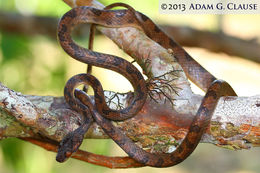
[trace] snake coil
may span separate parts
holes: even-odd
[[[218,80],[193,59],[186,51],[157,27],[148,17],[141,13],[134,10],[131,6],[121,3],[115,3],[102,10],[90,7],[77,7],[69,11],[61,18],[58,29],[58,36],[60,44],[69,55],[75,59],[88,64],[96,66],[110,69],[119,73],[126,77],[134,87],[134,98],[127,108],[117,111],[109,109],[105,102],[103,90],[101,84],[94,76],[87,74],[79,74],[71,78],[67,83],[65,87],[64,94],[66,100],[71,107],[85,114],[89,121],[85,123],[84,127],[80,127],[78,132],[68,136],[65,141],[73,141],[72,138],[76,141],[82,141],[84,133],[88,129],[90,124],[94,121],[101,126],[104,131],[132,158],[141,163],[148,166],[159,167],[167,167],[175,165],[183,161],[193,152],[210,122],[215,107],[220,97],[225,96],[236,96],[236,94],[229,84],[224,81]],[[147,94],[147,90],[145,82],[141,73],[130,63],[118,57],[106,54],[102,54],[79,46],[71,39],[71,31],[74,26],[82,23],[91,23],[107,27],[126,27],[131,26],[143,31],[146,35],[166,49],[172,49],[173,55],[181,65],[184,71],[189,78],[191,80],[206,92],[206,94],[190,126],[187,134],[182,142],[174,152],[170,153],[153,154],[146,151],[139,147],[120,130],[113,125],[110,120],[124,120],[134,116],[143,106],[146,100]],[[70,156],[72,152],[76,151],[80,144],[76,142],[69,145],[73,149],[64,150],[66,144],[60,147],[57,157],[59,161],[63,161]],[[92,103],[87,94],[82,91],[75,89],[81,83],[91,85],[94,90],[95,104]],[[116,6],[124,6],[127,10],[107,10]]]

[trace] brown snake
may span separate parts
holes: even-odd
[[[137,12],[131,7],[125,4],[117,3],[106,7],[111,8],[115,6],[122,6],[127,8],[127,10],[101,10],[90,7],[78,7],[71,10],[64,15],[59,23],[58,36],[60,43],[63,48],[69,55],[78,60],[93,65],[111,69],[125,76],[131,83],[135,90],[135,96],[128,107],[117,112],[109,109],[104,100],[104,95],[101,84],[95,77],[88,74],[80,74],[73,77],[68,81],[65,87],[64,94],[66,100],[71,107],[83,113],[87,116],[83,129],[84,133],[94,119],[103,129],[130,157],[143,164],[148,166],[161,167],[166,167],[175,165],[186,159],[194,150],[198,144],[202,135],[209,124],[217,102],[221,96],[236,96],[236,94],[230,86],[226,82],[218,80],[197,63],[185,50],[163,32],[147,17],[141,13]],[[189,78],[196,84],[205,91],[207,91],[185,138],[175,151],[171,153],[153,154],[146,151],[139,147],[122,132],[118,128],[114,127],[110,120],[123,120],[132,117],[142,108],[147,96],[147,90],[145,82],[142,76],[138,70],[134,68],[132,64],[120,58],[110,55],[97,53],[81,47],[74,43],[70,36],[72,27],[81,23],[92,23],[107,27],[122,27],[131,26],[142,30],[149,37],[165,48],[173,50],[173,55],[181,65]],[[75,89],[80,84],[86,84],[91,85],[94,90],[95,104],[89,99],[88,95],[82,91]],[[62,151],[62,144],[60,154],[58,151],[57,160],[62,161],[74,151]],[[73,150],[77,150],[78,144],[75,139],[76,145],[72,144]],[[73,138],[69,135],[63,140],[66,146],[66,139]],[[82,133],[78,133],[82,141]]]
[[[98,12],[93,7],[92,10],[86,10],[87,13],[78,13],[78,10],[72,10],[65,14],[60,21],[58,31],[58,37],[61,45],[66,52],[72,57],[84,63],[112,70],[121,74],[129,80],[132,85],[134,89],[134,97],[128,107],[118,111],[110,109],[105,102],[105,98],[103,93],[103,89],[98,86],[98,91],[99,95],[95,94],[95,102],[99,103],[97,108],[100,113],[107,118],[114,120],[124,120],[133,117],[143,106],[146,100],[147,96],[147,92],[146,83],[142,75],[137,68],[127,61],[121,58],[112,55],[104,54],[92,51],[79,46],[73,41],[70,34],[73,26],[84,22],[84,17],[87,17],[85,21],[88,21],[88,23],[101,24],[94,21],[98,21],[95,12]],[[90,17],[90,20],[87,19]]]

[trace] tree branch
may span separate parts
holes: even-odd
[[[68,133],[76,129],[83,121],[82,116],[70,108],[66,103],[63,97],[41,96],[36,96],[22,95],[0,84],[0,138],[13,137],[23,137],[38,138],[42,136],[54,141],[59,141]],[[165,151],[170,150],[169,142],[172,142],[173,147],[175,142],[178,142],[185,137],[189,126],[200,104],[201,96],[195,95],[191,100],[181,99],[175,101],[175,110],[173,110],[170,104],[158,104],[151,100],[147,102],[142,110],[134,117],[126,121],[114,123],[132,139],[144,147],[153,150]],[[220,146],[236,149],[247,149],[253,146],[258,146],[260,143],[260,131],[259,127],[260,121],[260,96],[255,96],[251,97],[223,97],[219,102],[214,113],[211,123],[203,137],[201,142],[211,143]],[[87,138],[95,138],[93,139],[107,138],[100,127],[94,124],[85,136]],[[108,91],[104,94],[108,95]]]
[[[235,37],[227,35],[221,32],[214,33],[214,32],[198,30],[188,27],[164,25],[160,27],[183,46],[194,47],[199,47],[207,49],[213,52],[223,52],[233,56],[237,56],[241,57],[260,63],[260,45],[255,41],[249,40],[245,40]],[[0,30],[13,33],[17,33],[30,36],[35,35],[42,35],[51,37],[52,39],[56,39],[56,34],[58,19],[53,17],[31,16],[25,16],[17,14],[5,12],[0,12]],[[85,34],[88,29],[88,25],[84,25],[76,29],[75,35],[78,36]],[[101,34],[98,31],[97,34]]]
[[[25,96],[7,88],[0,83],[0,135],[1,139],[8,137],[17,137],[37,145],[49,151],[57,152],[57,143],[68,133],[76,129],[83,122],[82,116],[70,108],[65,102],[64,97],[38,96]],[[151,101],[146,104],[141,112],[133,118],[116,124],[124,132],[139,145],[152,151],[165,152],[171,152],[186,134],[189,126],[200,103],[201,96],[196,95],[190,100],[176,100],[175,102],[177,111],[175,111],[168,105],[163,104],[159,105]],[[260,118],[260,95],[253,97],[225,97],[221,99],[214,113],[211,123],[201,141],[202,142],[210,143],[231,149],[247,149],[253,146],[259,146],[260,142],[259,138],[260,134],[259,124]],[[109,157],[89,154],[88,152],[80,150],[71,157],[91,163],[112,168],[121,168],[138,167],[143,166],[127,157]],[[94,124],[85,136],[87,138],[107,138],[99,126]],[[107,97],[110,94],[106,92]]]

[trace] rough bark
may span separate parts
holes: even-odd
[[[23,95],[11,90],[0,83],[0,138],[13,137],[24,137],[37,138],[43,136],[54,141],[59,141],[69,132],[76,129],[83,121],[82,116],[70,108],[66,103],[63,97],[41,96],[35,96]],[[202,96],[194,95],[191,100],[181,99],[175,100],[174,110],[170,104],[158,104],[151,100],[147,102],[142,110],[134,118],[121,122],[114,123],[120,128],[130,137],[144,147],[166,152],[174,148],[177,142],[184,138],[190,124],[199,106]],[[260,121],[260,96],[255,96],[251,97],[222,97],[215,110],[211,123],[201,141],[214,144],[232,149],[247,149],[253,146],[258,146],[260,143],[260,131],[259,127]],[[107,138],[100,127],[94,124],[86,135],[86,138]]]

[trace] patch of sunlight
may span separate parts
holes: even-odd
[[[65,53],[63,52],[61,48],[59,48],[57,42],[53,42],[49,40],[42,37],[37,37],[33,40],[32,47],[32,53],[34,58],[33,63],[33,65],[30,70],[32,74],[28,80],[32,87],[30,94],[36,94],[45,95],[43,94],[52,95],[57,95],[57,93],[56,93],[51,90],[45,89],[44,86],[49,87],[51,87],[53,81],[52,80],[53,76],[52,76],[56,69],[60,68],[61,66],[65,64],[66,60],[63,59],[69,59]],[[61,87],[62,91],[63,87]]]
[[[259,37],[257,38],[260,39],[260,22],[256,22],[256,21],[260,21],[260,15],[249,15],[242,14],[244,15],[225,15],[225,17],[223,21],[223,29],[227,34],[240,37],[246,39],[254,39],[255,37]]]
[[[65,13],[71,9],[68,5],[61,0],[45,0],[43,1],[39,1],[39,4],[37,9],[36,12],[37,15],[50,16],[56,16],[60,17]]]
[[[15,6],[18,11],[22,14],[25,15],[31,15],[36,11],[38,4],[38,0],[15,0]]]
[[[3,56],[1,48],[0,51],[0,65],[3,60]],[[0,34],[0,44],[2,41],[2,34]]]
[[[1,51],[0,49],[0,65],[2,63],[3,59],[2,49]],[[1,41],[0,40],[0,42],[1,42]]]
[[[232,86],[239,96],[251,96],[255,95],[260,94],[260,81],[258,80],[260,73],[260,64],[244,59],[238,57],[230,56],[223,54],[215,53],[207,51],[203,49],[197,48],[185,48],[191,55],[193,57],[203,66],[214,75],[218,78],[227,81]],[[193,88],[195,93],[201,94],[200,90]]]
[[[127,92],[131,90],[133,91],[131,85],[129,81],[121,75],[117,75],[119,74],[110,70],[106,70],[99,68],[95,68],[93,72],[94,76],[96,76],[101,82],[104,89],[105,90],[113,91],[117,92],[121,92],[122,93]]]
[[[228,173],[256,173],[258,172],[244,170],[239,170],[241,171],[232,171]]]
[[[118,92],[127,92],[133,89],[129,81],[124,77],[118,73],[117,73],[113,71],[100,68],[94,68],[93,73],[100,80],[102,84],[104,89],[107,90]],[[118,46],[109,39],[105,37],[101,36],[95,38],[94,50],[105,53],[113,55],[116,55],[125,59],[128,61],[133,61],[133,59],[121,50],[118,47]]]
[[[2,173],[2,172],[6,173],[10,173],[11,171],[9,168],[8,170],[9,166],[8,168],[6,161],[5,163],[4,158],[2,148],[0,148],[0,172]]]
[[[70,57],[65,53],[64,54],[64,58],[68,59],[66,61],[65,59],[68,68],[67,69],[67,78],[69,78],[74,75],[80,73],[86,72],[87,66],[87,65],[78,61],[77,61],[74,59]]]
[[[123,51],[112,41],[108,38],[104,36],[100,35],[102,36],[97,36],[95,37],[94,46],[94,50],[98,52],[105,53],[113,55],[116,55],[125,59],[130,62],[134,60]]]
[[[163,173],[161,172],[166,173],[187,173],[189,172],[179,166],[177,164],[177,166],[166,168],[154,168],[150,167],[136,168],[126,169],[122,172],[127,173],[148,173],[146,172],[153,173]],[[120,173],[123,171],[120,169],[112,169],[105,171],[105,173]]]
[[[4,167],[4,163],[3,156],[2,147],[0,150],[0,168],[2,169]]]
[[[46,69],[41,66],[37,65],[37,66],[32,67],[31,71],[33,75],[28,79],[33,88],[38,88],[41,83],[41,85],[45,84],[50,83],[51,78],[51,74],[49,73],[47,69]]]
[[[24,160],[26,173],[47,173],[51,172],[53,165],[55,161],[55,156],[54,158],[53,153],[48,152],[45,150],[41,148],[35,147],[37,146],[32,146],[32,144],[27,144],[29,145],[26,145],[23,151],[24,151]]]
[[[21,78],[21,74],[19,70],[19,68],[17,68],[17,64],[13,63],[8,63],[1,67],[1,73],[4,74],[3,77],[3,79],[1,79],[3,83],[9,86],[14,86],[19,82]]]
[[[175,25],[181,25],[191,27],[195,29],[208,30],[215,30],[218,24],[217,17],[216,15],[198,15],[200,14],[193,15],[195,14],[191,15],[166,14],[159,14],[152,18],[157,25],[167,24],[170,25],[170,24]]]
[[[205,92],[193,83],[189,80],[191,89],[195,94],[204,95],[205,93]]]
[[[32,44],[32,49],[33,55],[37,61],[35,62],[38,63],[39,63],[39,65],[44,67],[44,66],[49,68],[52,70],[56,69],[59,65],[61,60],[62,61],[63,61],[61,57],[61,53],[59,53],[62,51],[60,47],[59,47],[58,47],[58,43],[55,41],[53,42],[49,40],[42,37],[38,37],[32,42],[35,44]],[[60,48],[61,51],[60,51],[57,49]]]

